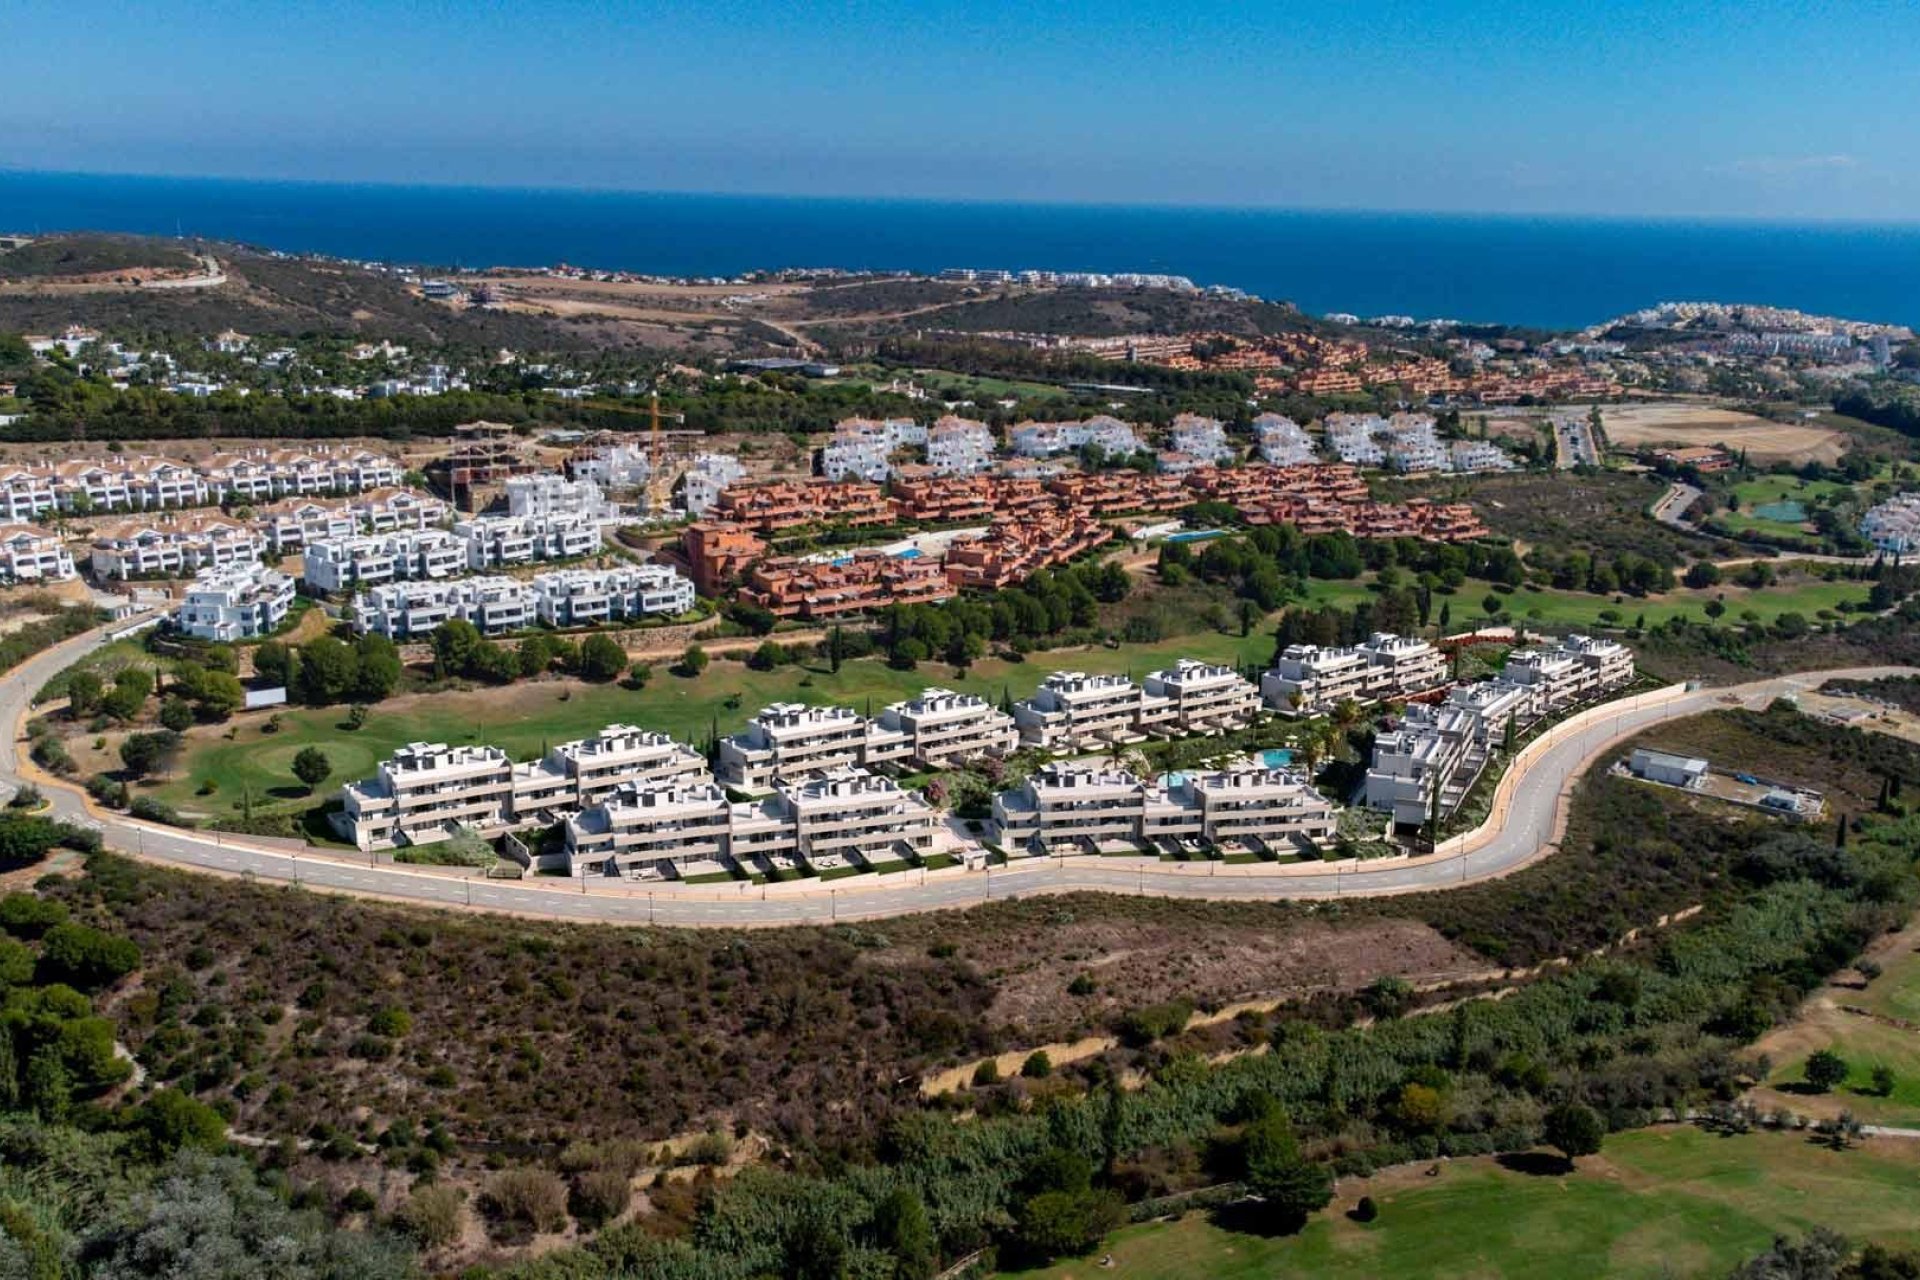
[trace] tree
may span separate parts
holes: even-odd
[[[1872,1069],[1871,1076],[1872,1091],[1877,1095],[1883,1097],[1890,1097],[1898,1083],[1894,1072],[1887,1064],[1879,1064]]]
[[[358,663],[354,648],[336,637],[323,635],[307,643],[300,652],[298,696],[304,701],[315,706],[327,705],[348,699],[353,696],[358,677]]]
[[[923,1202],[911,1189],[900,1187],[891,1192],[874,1207],[874,1230],[877,1243],[895,1257],[894,1280],[924,1280],[933,1274],[938,1262],[938,1241]]]
[[[69,713],[76,720],[87,719],[99,711],[104,690],[104,682],[98,674],[92,671],[83,670],[75,672],[68,680]]]
[[[37,974],[38,981],[66,984],[81,992],[95,992],[105,988],[138,968],[141,957],[138,947],[130,940],[86,925],[68,922],[51,927],[44,936]]]
[[[442,678],[468,674],[473,666],[475,655],[486,642],[473,623],[460,619],[453,619],[441,624],[434,632],[432,639],[435,660],[435,673]]]
[[[119,753],[127,771],[133,778],[142,778],[154,772],[164,770],[181,748],[180,734],[168,728],[156,731],[130,735],[120,746]]]
[[[352,693],[356,701],[368,703],[377,702],[389,697],[398,685],[402,672],[402,665],[397,647],[386,637],[371,632],[356,638],[354,649],[357,667]]]
[[[1721,575],[1718,566],[1710,561],[1701,560],[1694,563],[1688,568],[1684,576],[1684,582],[1689,588],[1702,589],[1716,585],[1720,581]]]
[[[1031,1079],[1042,1079],[1051,1076],[1053,1067],[1050,1057],[1044,1050],[1035,1050],[1024,1061],[1021,1070],[1021,1076]]]
[[[1125,1203],[1115,1191],[1087,1189],[1072,1191],[1044,1191],[1025,1200],[1015,1210],[1014,1242],[1021,1257],[1036,1263],[1064,1256],[1083,1256],[1098,1246],[1105,1237],[1125,1221]]]
[[[1303,1157],[1286,1112],[1268,1098],[1257,1115],[1246,1125],[1242,1135],[1242,1152],[1245,1163],[1245,1180],[1250,1191],[1261,1199],[1269,1223],[1280,1230],[1295,1230],[1312,1213],[1328,1205],[1332,1196],[1332,1180],[1328,1169]]]
[[[191,707],[183,700],[176,696],[170,696],[162,702],[159,714],[159,720],[163,727],[174,732],[183,732],[193,724],[194,716]]]
[[[581,677],[591,681],[606,681],[614,679],[627,667],[627,657],[623,648],[610,636],[602,632],[596,632],[586,638],[581,647],[579,666]]]
[[[1543,1119],[1543,1137],[1545,1142],[1561,1152],[1570,1165],[1579,1157],[1599,1153],[1605,1134],[1605,1126],[1599,1115],[1590,1107],[1575,1101],[1558,1105],[1550,1110]]]
[[[292,762],[292,771],[295,777],[305,785],[310,793],[329,776],[332,770],[331,761],[318,746],[309,745],[298,752]]]
[[[684,651],[675,669],[676,674],[688,677],[695,677],[702,673],[708,665],[710,660],[705,650],[699,644],[690,644]]]
[[[163,1160],[185,1147],[208,1151],[218,1151],[226,1141],[226,1124],[220,1115],[210,1107],[177,1089],[169,1087],[157,1090],[147,1101],[133,1111],[131,1122],[151,1160]]]
[[[1827,1093],[1845,1081],[1850,1070],[1845,1059],[1831,1049],[1820,1049],[1809,1056],[1805,1066],[1805,1079],[1807,1084],[1817,1092]]]

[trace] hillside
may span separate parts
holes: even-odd
[[[1308,329],[1313,323],[1290,304],[1246,301],[1148,289],[1126,290],[1067,288],[1018,292],[914,314],[908,324],[875,324],[874,332],[897,332],[904,328],[1027,332],[1113,336],[1128,334],[1220,331],[1246,336]]]
[[[63,280],[140,270],[189,273],[200,265],[195,255],[183,248],[161,242],[132,237],[86,235],[34,240],[0,253],[0,280]]]

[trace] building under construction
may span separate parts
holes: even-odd
[[[448,454],[428,464],[426,471],[430,484],[458,510],[469,514],[481,512],[504,498],[504,484],[509,477],[544,470],[530,444],[516,437],[510,424],[482,421],[458,425],[454,431],[454,443]]]

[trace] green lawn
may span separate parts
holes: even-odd
[[[1920,1126],[1920,1032],[1841,1009],[1821,1009],[1813,1025],[1821,1029],[1825,1045],[1841,1055],[1850,1067],[1848,1079],[1828,1096],[1867,1122],[1906,1127]],[[1886,961],[1884,971],[1862,991],[1840,988],[1829,993],[1833,1006],[1852,1005],[1879,1016],[1911,1024],[1920,1023],[1920,954],[1907,950]],[[1778,1088],[1802,1083],[1809,1047],[1778,1063],[1768,1082]],[[1871,1091],[1873,1068],[1883,1065],[1894,1071],[1895,1083],[1892,1094],[1882,1097]]]
[[[610,723],[629,722],[699,745],[715,725],[723,735],[739,730],[762,705],[784,700],[844,705],[866,713],[939,684],[991,698],[1024,698],[1055,668],[1130,673],[1137,679],[1181,656],[1238,665],[1267,662],[1273,650],[1270,629],[1263,624],[1246,637],[1208,632],[1148,644],[1036,654],[1024,664],[983,659],[962,679],[944,664],[924,663],[915,671],[895,671],[876,659],[847,662],[836,675],[821,664],[759,672],[738,663],[715,661],[702,676],[684,680],[659,667],[645,690],[554,681],[396,699],[374,706],[363,729],[348,730],[345,707],[286,710],[278,733],[264,733],[265,714],[238,716],[231,725],[195,729],[181,765],[155,793],[189,814],[231,807],[250,786],[257,811],[304,809],[314,803],[292,781],[291,760],[306,745],[318,745],[334,765],[322,796],[342,782],[367,776],[398,746],[418,740],[499,745],[516,758],[532,758],[545,746],[588,735]],[[218,785],[214,796],[194,794],[209,778]]]
[[[1578,592],[1542,591],[1526,587],[1503,597],[1503,611],[1548,625],[1604,626],[1598,615],[1607,609],[1618,613],[1626,626],[1643,616],[1648,626],[1682,615],[1692,622],[1708,622],[1705,605],[1719,597],[1727,607],[1721,622],[1735,625],[1749,609],[1769,623],[1785,612],[1799,612],[1811,621],[1821,609],[1835,609],[1844,604],[1864,604],[1871,584],[1810,580],[1750,591],[1726,584],[1699,590],[1682,587],[1643,599],[1627,596],[1618,604],[1610,598]],[[1485,592],[1474,593],[1470,585],[1456,596],[1452,619],[1457,627],[1478,615]]]
[[[1722,1138],[1689,1128],[1619,1134],[1570,1177],[1510,1172],[1489,1158],[1449,1162],[1434,1179],[1401,1169],[1370,1181],[1341,1183],[1334,1205],[1296,1236],[1272,1238],[1231,1233],[1194,1214],[1170,1224],[1144,1224],[1121,1231],[1093,1257],[1022,1275],[1078,1280],[1115,1276],[1135,1280],[1252,1280],[1278,1276],[1376,1278],[1419,1277],[1722,1276],[1737,1262],[1765,1248],[1775,1234],[1826,1225],[1851,1237],[1908,1247],[1920,1244],[1920,1217],[1913,1212],[1913,1194],[1920,1185],[1920,1147],[1887,1143],[1839,1154],[1813,1145],[1800,1135],[1764,1133]],[[1364,1193],[1380,1205],[1379,1219],[1363,1227],[1342,1215]],[[1113,1267],[1097,1264],[1109,1252]]]

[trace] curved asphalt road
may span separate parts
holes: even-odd
[[[1866,668],[1774,678],[1726,689],[1705,689],[1599,720],[1554,742],[1527,765],[1499,828],[1468,852],[1412,860],[1277,867],[1231,867],[1111,858],[1036,859],[986,871],[904,872],[843,885],[687,886],[665,883],[648,890],[623,881],[492,881],[469,874],[403,866],[319,849],[299,852],[234,836],[169,828],[92,808],[76,788],[35,777],[58,817],[98,829],[111,848],[175,866],[438,906],[584,921],[705,927],[740,927],[825,923],[960,908],[1026,894],[1084,890],[1230,900],[1261,900],[1391,894],[1431,890],[1507,874],[1551,849],[1562,793],[1596,753],[1617,740],[1659,722],[1738,702],[1753,706],[1841,675],[1912,674],[1911,668]],[[79,636],[27,660],[0,680],[0,724],[18,728],[35,692],[68,664],[105,641],[104,629]],[[0,734],[0,783],[20,785],[20,741],[11,730]]]

